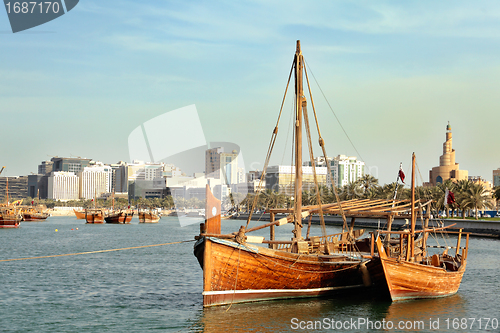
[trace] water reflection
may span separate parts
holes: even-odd
[[[423,322],[424,326],[424,330],[418,329],[413,324],[412,329],[407,329],[404,331],[427,331],[446,330],[446,325],[445,320],[448,318],[463,318],[467,316],[467,312],[464,305],[465,301],[458,293],[452,296],[435,299],[427,299],[404,301],[391,303],[387,308],[387,312],[385,318],[386,321],[390,321],[396,325],[400,322],[407,323]],[[408,327],[412,326],[408,324]]]
[[[309,331],[305,326],[309,322],[322,322],[313,329],[317,331],[332,331],[333,327],[326,327],[327,323],[344,322],[355,323],[353,327],[348,327],[349,332],[364,332],[373,331],[365,324],[359,325],[367,320],[374,322],[391,322],[395,325],[394,329],[386,331],[403,332],[413,331],[426,332],[433,332],[446,329],[445,319],[450,318],[464,317],[468,314],[464,308],[464,301],[460,295],[437,299],[419,300],[397,302],[383,301],[379,300],[377,295],[368,295],[364,292],[342,295],[329,299],[314,299],[275,301],[255,303],[238,304],[204,309],[199,314],[199,319],[190,328],[190,332],[218,332],[222,331],[239,332],[276,332]],[[424,327],[397,329],[398,322],[418,322],[423,322]],[[430,326],[430,319],[434,324],[439,318],[439,328]],[[303,322],[303,329],[297,329],[297,323]]]

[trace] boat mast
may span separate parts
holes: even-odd
[[[303,57],[300,46],[300,39],[297,43],[295,58],[295,81],[296,107],[295,130],[295,182],[294,205],[294,225],[295,223],[294,235],[297,240],[302,240],[301,230],[302,226],[302,115],[302,108],[306,108],[306,101],[303,90]]]
[[[415,226],[416,222],[415,207],[415,153],[413,153],[412,156],[412,170],[411,193],[411,228],[408,246],[410,260],[413,260],[414,254],[414,246]]]

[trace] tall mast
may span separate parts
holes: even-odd
[[[416,222],[415,209],[415,155],[413,152],[412,157],[412,171],[411,192],[411,231],[410,238],[408,244],[408,248],[410,252],[410,257],[412,261],[414,254],[414,246],[415,226]]]
[[[300,46],[300,39],[297,43],[295,58],[295,86],[296,102],[295,135],[295,182],[294,205],[294,218],[295,226],[294,233],[296,239],[301,240],[302,238],[301,232],[302,224],[302,147],[302,108],[306,106],[306,101],[303,90],[303,58]]]

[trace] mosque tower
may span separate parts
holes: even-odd
[[[440,156],[440,165],[431,169],[429,179],[429,183],[434,186],[438,183],[441,183],[446,180],[450,178],[453,182],[464,179],[468,179],[468,170],[459,170],[459,164],[455,162],[455,151],[452,147],[452,136],[451,127],[448,121],[446,129],[446,140],[443,144],[443,155]]]

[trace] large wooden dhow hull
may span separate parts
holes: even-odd
[[[391,298],[394,301],[423,298],[435,298],[449,296],[454,294],[458,291],[465,269],[466,263],[463,263],[457,271],[449,271],[444,268],[405,261],[401,261],[391,258],[381,258],[381,263]]]
[[[324,296],[345,289],[363,287],[363,279],[359,260],[349,261],[346,256],[323,256],[300,254],[277,250],[246,244],[239,244],[233,241],[218,238],[202,237],[195,243],[194,252],[203,270],[204,281],[203,302],[204,307],[219,305],[246,302],[292,298]]]

